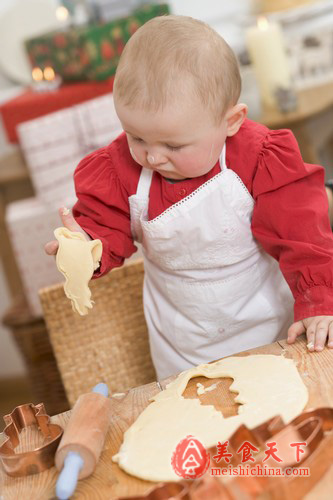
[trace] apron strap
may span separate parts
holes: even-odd
[[[149,197],[149,193],[152,177],[153,171],[142,167],[136,193],[139,198],[147,198]]]

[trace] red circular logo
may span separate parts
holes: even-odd
[[[172,466],[177,475],[186,479],[193,479],[201,477],[207,470],[210,462],[210,456],[200,441],[191,435],[190,435],[179,442],[172,456],[171,461]]]

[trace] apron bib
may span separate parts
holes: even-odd
[[[173,205],[153,220],[148,220],[148,208],[152,171],[142,168],[136,194],[129,198],[133,239],[142,245],[145,269],[144,292],[144,309],[148,328],[152,359],[159,379],[195,366],[248,349],[271,343],[286,336],[287,329],[293,321],[293,297],[276,261],[263,250],[253,237],[251,229],[251,220],[254,204],[254,200],[237,174],[225,166],[225,145],[220,158],[221,172],[205,183],[187,197]]]

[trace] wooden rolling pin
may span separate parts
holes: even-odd
[[[93,392],[81,395],[75,404],[70,418],[56,453],[55,460],[55,464],[57,468],[61,472],[57,481],[56,490],[57,497],[62,500],[70,497],[74,492],[78,479],[82,479],[92,474],[95,469],[103,447],[110,422],[111,412],[111,401],[108,397],[108,387],[104,384],[98,384],[93,390]]]

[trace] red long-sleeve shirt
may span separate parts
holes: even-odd
[[[269,254],[279,261],[280,268],[295,298],[295,321],[315,315],[333,315],[333,239],[328,216],[328,204],[324,184],[324,170],[321,166],[306,164],[302,160],[296,140],[290,130],[270,130],[247,119],[236,135],[226,139],[226,165],[240,177],[255,201],[252,219],[252,230],[255,238]],[[130,228],[130,214],[128,197],[136,193],[141,167],[131,158],[125,134],[121,135],[109,145],[89,155],[81,161],[75,172],[74,177],[78,200],[73,209],[74,217],[83,229],[93,238],[102,239],[103,253],[99,276],[120,265],[136,251]],[[191,193],[206,181],[220,172],[219,162],[204,176],[171,183],[155,172],[152,179],[148,212],[150,221],[169,207]]]

